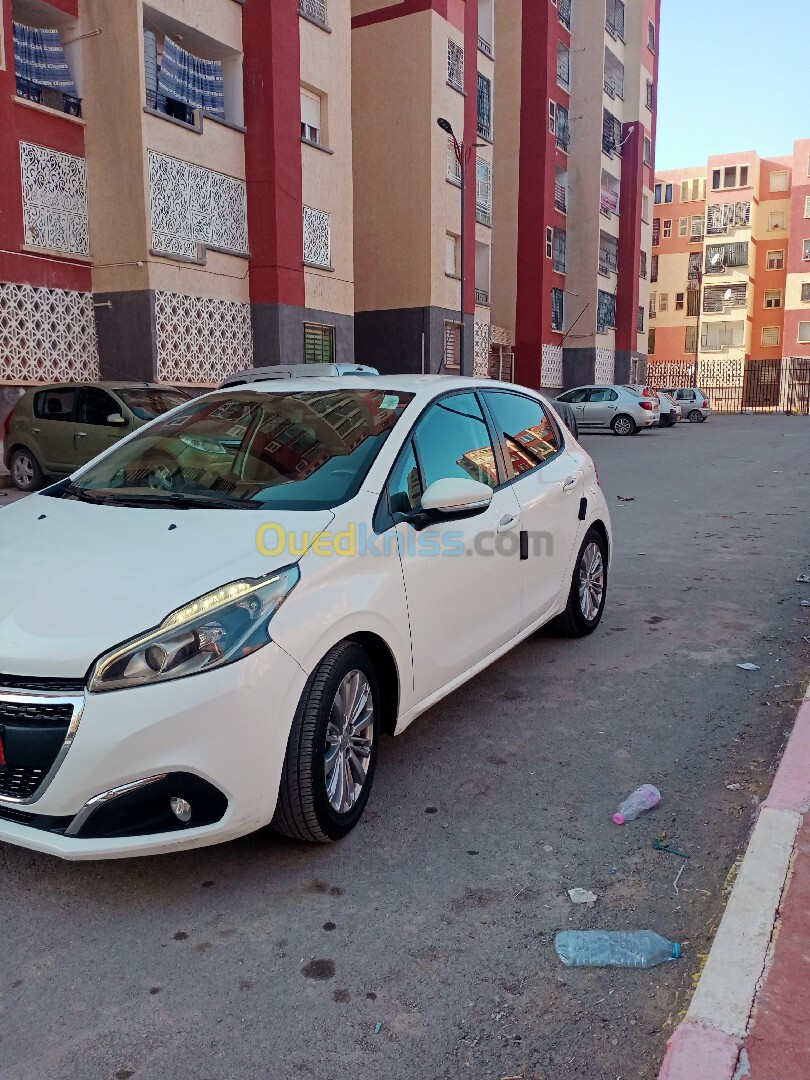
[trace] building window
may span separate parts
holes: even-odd
[[[459,369],[460,365],[460,349],[461,327],[459,323],[446,321],[444,325],[444,367],[452,369]]]
[[[773,250],[767,252],[767,259],[766,268],[769,270],[782,270],[784,267],[784,250]]]
[[[702,270],[703,260],[702,252],[694,252],[689,254],[688,277],[690,281],[695,282],[695,287],[697,284],[697,279]]]
[[[695,178],[691,180],[688,179],[681,182],[681,202],[697,201],[701,201],[705,198],[706,180],[699,178]]]
[[[703,215],[694,215],[691,219],[691,231],[690,242],[694,243],[703,242],[705,231],[705,220]]]
[[[805,219],[810,219],[810,196],[805,197],[805,202],[804,215]]]
[[[606,47],[604,65],[604,89],[609,96],[624,99],[625,85],[625,70],[624,66],[611,50]]]
[[[672,236],[672,219],[665,219],[663,222],[663,239],[670,239]]]
[[[572,0],[552,0],[558,8],[558,15],[560,23],[567,29],[571,31]]]
[[[553,259],[553,243],[554,231],[552,227],[546,227],[546,258]]]
[[[639,333],[643,333],[644,329],[644,309],[643,305],[638,307],[638,312],[637,329]]]
[[[556,272],[562,273],[566,273],[566,247],[567,235],[565,229],[553,228],[553,267]]]
[[[749,166],[744,165],[739,167],[735,166],[728,166],[723,169],[717,169],[713,170],[712,178],[712,186],[713,190],[720,190],[721,187],[726,188],[744,187],[748,186]]]
[[[676,310],[683,310],[685,301],[685,293],[681,292],[676,294],[676,301],[675,306]]]
[[[304,206],[303,213],[304,250],[303,255],[304,262],[312,266],[331,269],[331,226],[330,215],[323,211]]]
[[[549,130],[552,134],[556,133],[556,104],[553,100],[549,100]]]
[[[642,195],[642,209],[641,214],[642,222],[647,223],[649,222],[649,206],[650,206],[648,194],[644,193]]]
[[[649,302],[649,314],[650,318],[655,318],[657,314],[657,293],[653,291],[650,293]]]
[[[648,21],[648,48],[655,53],[656,45],[656,29],[655,25],[652,21]]]
[[[461,184],[461,167],[458,156],[456,152],[456,145],[454,139],[448,135],[447,144],[447,179],[458,184]]]
[[[782,290],[766,290],[765,294],[764,305],[765,309],[778,309],[782,307]]]
[[[803,242],[803,261],[810,261],[810,239],[805,239]]]
[[[558,40],[557,49],[557,82],[560,87],[567,91],[570,89],[570,48],[563,42]]]
[[[688,218],[679,218],[679,237],[686,237],[688,234],[689,222]]]
[[[551,292],[552,306],[552,330],[556,332],[562,332],[564,324],[564,291],[554,287]]]
[[[810,322],[799,322],[798,337],[797,339],[799,343],[810,343]]]
[[[654,201],[655,205],[661,204],[662,200],[663,185],[660,183],[656,183],[654,190]]]
[[[656,246],[660,245],[661,233],[661,222],[659,218],[655,218],[653,221],[652,236],[652,245]]]
[[[739,174],[739,187],[748,187],[749,167],[745,165],[740,167]]]
[[[772,327],[763,327],[761,335],[761,346],[764,348],[771,348],[778,347],[780,343],[780,326],[774,326]]]
[[[706,231],[710,235],[722,235],[738,228],[746,228],[750,226],[751,210],[751,201],[738,202],[718,203],[708,206]]]
[[[189,52],[164,32],[159,24],[148,19],[146,14],[143,35],[146,106],[188,125],[195,127],[198,113],[239,124],[244,120],[241,94],[226,94],[226,80],[233,85],[241,79],[242,55],[217,47],[218,56],[208,58]],[[178,40],[185,40],[185,35],[177,34]],[[223,51],[228,54],[221,59]]]
[[[696,318],[700,315],[699,308],[699,302],[700,290],[697,286],[688,290],[687,295],[687,317],[692,318]]]
[[[653,82],[649,78],[646,82],[646,107],[652,111],[655,106],[655,87]]]
[[[570,146],[569,110],[561,104],[557,104],[556,109],[556,142],[557,148],[567,153]]]
[[[806,282],[801,284],[801,302],[810,302],[810,282]]]
[[[684,352],[688,354],[694,354],[697,350],[697,326],[687,326],[685,329],[685,333]]]
[[[773,171],[770,176],[770,192],[787,192],[789,189],[789,173],[787,170]]]
[[[600,230],[600,238],[598,267],[599,273],[605,276],[610,273],[618,273],[618,239]]]
[[[603,109],[602,151],[611,157],[614,153],[621,155],[622,133],[622,122],[606,109]]]
[[[719,190],[721,187],[721,170],[718,169],[714,169],[712,175],[712,190]]]
[[[77,117],[81,116],[81,102],[61,40],[58,28],[36,28],[13,21],[12,26],[17,96]]]
[[[653,327],[649,329],[648,338],[648,355],[655,355],[656,339],[656,328]]]
[[[747,307],[747,284],[741,283],[729,286],[723,285],[707,285],[704,290],[703,301],[703,311],[707,313],[721,313],[730,308]]]
[[[672,183],[667,183],[665,186],[664,197],[664,201],[668,204],[672,203],[674,198],[673,185]]]
[[[453,88],[463,92],[464,88],[464,48],[452,39],[448,39],[448,57],[447,62],[448,72],[447,81]]]
[[[658,310],[662,312],[668,311],[668,293],[662,292],[659,297],[658,306]]]
[[[478,78],[477,119],[477,130],[479,135],[490,140],[492,133],[491,85],[489,79],[479,73]]]
[[[616,322],[616,295],[599,290],[598,295],[597,318],[597,333],[604,333],[610,328],[615,328]]]
[[[494,39],[494,0],[478,0],[478,48],[487,56],[492,59],[494,55],[493,45]]]
[[[652,144],[649,137],[645,136],[644,138],[643,157],[644,164],[648,166],[652,166]]]
[[[446,275],[454,278],[460,277],[460,237],[449,232],[446,233],[445,266],[445,271]]]
[[[322,103],[320,95],[301,87],[301,137],[306,141],[319,145],[321,144]]]
[[[723,273],[726,268],[749,266],[749,244],[744,242],[725,244],[707,244],[705,272],[709,274]]]
[[[640,254],[640,271],[639,275],[642,280],[646,280],[648,275],[647,260],[647,252],[641,249]]]
[[[327,0],[298,0],[299,13],[316,22],[323,27],[328,28],[328,21]]]
[[[25,245],[39,249],[66,252],[79,255],[89,255],[89,229],[86,162],[84,158],[25,142],[20,142],[20,157]]]
[[[479,223],[489,226],[492,224],[492,167],[491,162],[480,156],[477,160],[476,181],[476,218]]]
[[[621,0],[606,0],[606,29],[614,38],[618,38],[624,41],[625,29],[625,3]]]
[[[769,216],[769,230],[773,231],[784,230],[785,228],[785,211],[781,210],[776,211],[770,211]]]
[[[739,348],[745,345],[745,322],[740,320],[735,322],[704,322],[701,328],[701,348],[706,351],[722,351],[729,348]]]
[[[304,363],[335,363],[335,330],[333,326],[304,323]]]
[[[659,255],[654,253],[651,257],[650,279],[652,283],[657,282],[659,278]]]

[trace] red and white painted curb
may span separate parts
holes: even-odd
[[[765,970],[781,899],[790,873],[796,837],[804,816],[810,811],[810,689],[809,685],[768,797],[762,804],[737,879],[687,1014],[670,1039],[658,1080],[734,1080],[736,1074],[757,992]]]

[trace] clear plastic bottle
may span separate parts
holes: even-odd
[[[620,806],[617,813],[613,817],[614,824],[621,825],[634,820],[643,812],[653,808],[661,802],[661,795],[658,789],[652,785],[643,785],[631,794]]]
[[[672,942],[651,931],[623,932],[595,931],[566,931],[557,934],[554,941],[555,949],[563,964],[572,967],[598,967],[613,966],[629,968],[651,968],[663,962],[679,958],[681,954],[681,944]]]

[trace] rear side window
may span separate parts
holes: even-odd
[[[36,395],[34,401],[34,416],[40,419],[44,419],[60,421],[73,421],[76,393],[75,389],[64,389],[44,391]]]
[[[542,464],[557,453],[561,447],[560,437],[557,429],[540,402],[511,392],[494,392],[486,391],[484,396],[495,422],[496,429],[504,440],[515,475],[519,475],[533,469]]]
[[[593,388],[590,392],[588,399],[589,402],[598,402],[613,401],[618,399],[618,393],[610,388]],[[631,390],[635,394],[636,392]]]

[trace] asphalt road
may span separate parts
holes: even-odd
[[[800,609],[797,574],[810,569],[810,420],[745,415],[626,438],[586,436],[614,514],[616,549],[606,619],[593,638],[572,643],[539,634],[384,746],[374,794],[363,822],[345,842],[325,849],[299,846],[261,834],[218,848],[133,862],[71,865],[7,846],[0,848],[0,1076],[5,1080],[312,1078],[319,1080],[501,1080],[611,1080],[655,1076],[669,1033],[681,1014],[724,904],[735,863],[745,847],[755,803],[764,796],[809,673],[810,610]],[[683,959],[649,971],[563,969],[553,952],[553,935],[561,928],[650,928],[685,943]],[[659,810],[621,830],[609,820],[620,799],[641,782],[656,782],[664,796]],[[691,855],[675,887],[683,861],[650,846],[660,831]],[[592,888],[600,897],[593,909],[571,905],[566,889]],[[748,674],[735,665],[749,659],[762,669]]]

